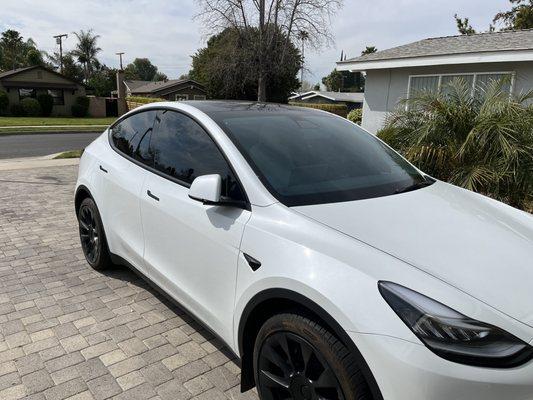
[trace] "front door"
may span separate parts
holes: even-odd
[[[98,186],[102,191],[99,199],[102,203],[100,209],[110,251],[115,254],[120,256],[138,268],[142,270],[144,247],[144,239],[142,229],[140,211],[140,198],[145,178],[149,175],[148,171],[137,163],[151,165],[153,157],[149,151],[150,138],[157,111],[145,111],[131,115],[113,126],[111,130],[111,144],[113,149],[107,148],[107,152],[100,158],[97,172],[100,183]]]
[[[244,200],[244,194],[232,170],[211,138],[200,125],[187,115],[173,111],[161,111],[157,118],[151,143],[155,157],[154,166],[162,175],[150,174],[145,181],[141,199],[141,213],[145,238],[144,265],[153,280],[228,342],[232,341],[233,310],[239,248],[245,225],[251,213],[243,208],[205,205],[188,197],[188,188],[196,176],[219,173],[223,179],[223,195],[236,200]]]

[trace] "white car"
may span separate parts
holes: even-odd
[[[348,120],[321,111],[280,105],[238,102],[194,101],[150,104],[126,113],[87,148],[81,159],[75,198],[82,247],[89,264],[98,270],[118,263],[131,266],[190,312],[226,343],[242,362],[242,391],[256,386],[261,399],[454,400],[533,400],[533,216],[493,200],[436,180],[419,171],[383,143]]]

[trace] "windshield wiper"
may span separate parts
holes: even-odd
[[[424,181],[416,182],[404,188],[396,190],[394,193],[396,194],[403,193],[416,190],[425,187],[432,185],[432,184],[436,181],[428,177],[424,177]]]

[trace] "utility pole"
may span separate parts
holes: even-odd
[[[63,38],[67,38],[69,36],[66,34],[58,34],[60,35],[53,36],[56,40],[56,44],[59,44],[60,52],[60,72],[63,73],[63,69],[62,50],[62,40]]]
[[[126,53],[123,52],[118,52],[115,54],[119,56],[120,64],[120,68],[121,72],[123,70],[122,55]]]

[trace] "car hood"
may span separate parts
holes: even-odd
[[[432,186],[406,193],[371,199],[337,203],[303,206],[292,208],[306,216],[390,254],[454,286],[529,326],[533,326],[533,216],[478,194],[441,182],[436,182]]]

